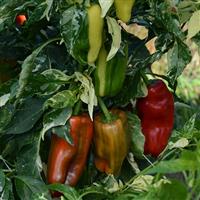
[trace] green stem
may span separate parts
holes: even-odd
[[[76,104],[73,111],[73,115],[78,115],[82,106],[82,102],[80,99]]]
[[[100,97],[98,97],[98,101],[101,109],[107,121],[107,122],[111,122],[112,120],[111,114],[109,112],[107,108],[104,103]]]

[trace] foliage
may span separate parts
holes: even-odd
[[[71,115],[75,106],[80,99],[83,103],[82,112],[89,112],[91,118],[99,111],[94,87],[94,71],[96,66],[87,65],[85,54],[88,50],[86,10],[90,3],[99,2],[95,0],[30,0],[26,1],[18,0],[7,1],[1,0],[0,7],[0,79],[9,81],[0,84],[0,197],[5,200],[20,199],[52,199],[49,190],[56,190],[63,193],[62,199],[125,199],[147,200],[156,199],[200,199],[200,193],[200,112],[199,107],[176,95],[176,88],[188,63],[190,63],[192,58],[189,46],[184,42],[190,39],[200,47],[200,29],[196,24],[199,20],[200,4],[199,0],[171,0],[167,1],[155,0],[136,0],[129,25],[117,23],[113,1],[105,1],[99,0],[105,19],[105,39],[110,49],[108,59],[112,58],[120,47],[127,44],[129,57],[125,81],[122,89],[115,97],[103,99],[108,107],[117,106],[130,111],[128,115],[131,144],[130,152],[123,166],[122,171],[119,177],[108,176],[98,173],[93,164],[93,153],[91,149],[87,166],[78,186],[74,188],[61,184],[48,185],[45,178],[50,136],[51,131],[56,129],[59,133],[64,131],[63,137],[70,140],[68,132],[67,122]],[[140,123],[135,111],[135,99],[146,95],[145,76],[164,79],[175,95],[175,120],[174,129],[168,145],[164,152],[156,159],[143,155],[144,136],[141,134]],[[151,64],[160,59],[166,52],[168,57],[168,70],[163,76],[152,73]],[[7,65],[16,72],[6,79],[2,79],[1,67]],[[18,26],[15,22],[16,15],[26,13],[27,20],[24,26]],[[130,28],[133,24],[143,28],[147,34],[142,39],[140,34]],[[147,50],[146,44],[155,38],[155,50],[152,54]],[[189,80],[185,80],[187,85]]]

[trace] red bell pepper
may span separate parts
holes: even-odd
[[[49,184],[54,183],[65,183],[71,186],[75,186],[77,183],[84,169],[93,135],[93,124],[88,114],[83,114],[76,116],[72,116],[69,121],[70,127],[70,134],[73,140],[73,144],[68,143],[65,139],[59,137],[55,134],[52,134],[50,150],[48,161],[47,170],[47,180]],[[61,194],[55,194],[52,196],[58,196]]]
[[[139,117],[141,119],[141,123],[142,131],[145,137],[144,152],[146,154],[150,154],[155,157],[156,157],[164,150],[168,143],[168,140],[171,135],[173,127],[174,119],[174,102],[173,95],[168,89],[165,84],[162,80],[156,80],[148,85],[148,95],[143,98],[139,98],[136,103],[136,106]]]

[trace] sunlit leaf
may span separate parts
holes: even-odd
[[[120,48],[121,40],[121,28],[115,19],[110,17],[106,17],[107,22],[108,26],[108,30],[112,37],[112,43],[111,48],[109,52],[106,60],[108,61],[112,59],[115,55],[119,49]]]

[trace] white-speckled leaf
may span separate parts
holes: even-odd
[[[112,43],[111,48],[107,57],[107,61],[111,60],[115,55],[119,49],[120,48],[121,40],[121,28],[115,19],[110,17],[106,17],[107,22],[108,26],[108,30],[112,37]]]

